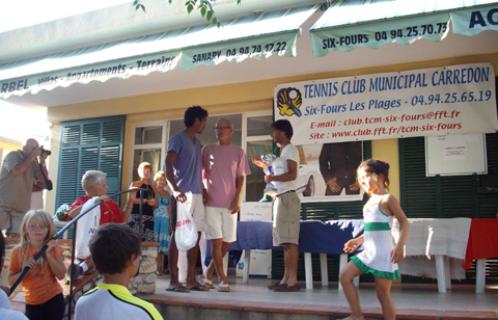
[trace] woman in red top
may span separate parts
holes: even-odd
[[[81,185],[86,194],[80,197],[74,201],[69,212],[71,219],[79,214],[83,205],[89,200],[95,197],[101,197],[104,201],[100,206],[100,218],[99,225],[110,223],[124,223],[125,221],[124,216],[120,208],[114,200],[107,197],[108,189],[106,175],[104,172],[97,170],[87,170],[82,178]],[[78,265],[72,267],[73,269],[73,275],[77,276],[94,268],[94,264],[90,256]]]
[[[71,206],[71,218],[80,213],[81,206],[93,197],[101,197],[107,195],[108,189],[106,175],[104,172],[97,170],[87,170],[83,176],[81,181],[82,187],[86,194],[75,200]],[[107,223],[125,223],[124,216],[120,208],[113,199],[106,199],[100,206],[101,211],[100,220],[100,225]]]

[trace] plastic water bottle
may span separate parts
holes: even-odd
[[[277,158],[275,155],[271,154],[267,154],[265,155],[261,155],[261,159],[267,166],[265,170],[264,169],[265,175],[270,175],[274,174],[272,163]],[[277,187],[272,183],[267,183],[265,187],[265,189],[277,189]]]

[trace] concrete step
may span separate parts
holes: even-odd
[[[289,293],[273,292],[267,289],[268,280],[251,280],[249,285],[235,284],[231,286],[232,291],[228,293],[221,293],[213,290],[209,292],[196,292],[182,293],[165,291],[167,282],[159,280],[156,293],[152,295],[142,295],[141,297],[155,304],[166,319],[212,320],[219,319],[266,320],[298,319],[303,320],[322,320],[339,319],[349,315],[349,307],[342,293],[340,293],[332,283],[330,288],[319,288]],[[428,287],[406,286],[395,286],[392,292],[398,314],[397,319],[416,320],[439,320],[443,319],[452,320],[497,319],[498,302],[498,290],[489,289],[485,294],[477,295],[472,291],[472,287],[465,287],[457,288],[446,294],[438,294],[436,286]],[[380,305],[376,298],[374,286],[366,284],[360,287],[360,298],[365,316],[369,319],[383,319]]]

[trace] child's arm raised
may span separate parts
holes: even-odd
[[[397,199],[393,196],[389,194],[383,201],[386,208],[388,212],[394,216],[399,222],[400,226],[400,236],[396,245],[391,254],[392,260],[395,264],[399,262],[404,258],[404,249],[408,235],[410,226],[407,218]]]
[[[65,276],[66,270],[65,266],[63,262],[63,257],[62,253],[59,255],[55,256],[54,257],[53,252],[55,248],[59,248],[60,249],[57,245],[57,241],[55,240],[51,240],[47,243],[48,247],[46,251],[45,256],[45,257],[50,268],[56,277],[60,280],[62,280]]]

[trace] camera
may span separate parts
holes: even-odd
[[[48,156],[50,156],[52,152],[50,150],[44,149],[44,147],[42,146],[40,147],[41,151],[41,155],[45,155],[44,154]]]

